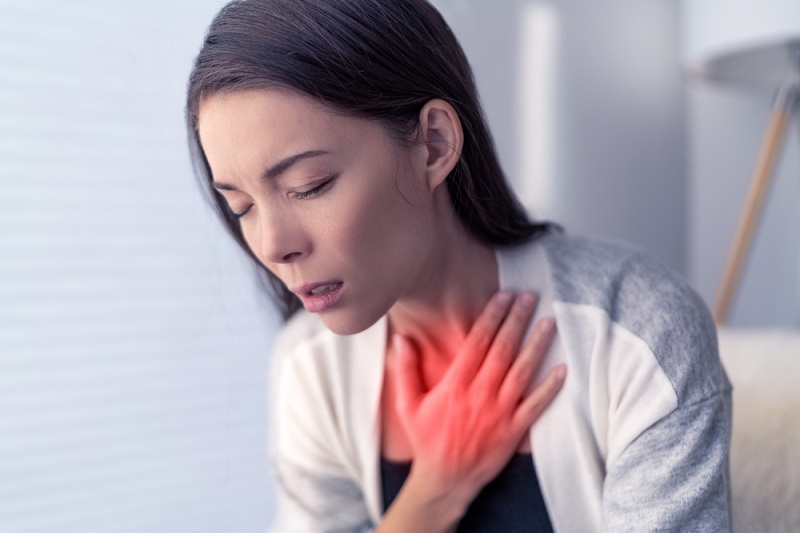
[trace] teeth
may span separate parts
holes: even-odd
[[[331,290],[337,286],[337,284],[331,284],[322,286],[316,288],[311,291],[311,294],[316,295],[318,295],[328,291]]]

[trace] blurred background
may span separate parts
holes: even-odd
[[[0,532],[263,532],[274,510],[266,456],[266,389],[270,345],[280,322],[254,283],[250,265],[230,241],[201,196],[189,162],[183,118],[185,82],[208,23],[224,2],[213,0],[74,0],[0,0]],[[769,91],[715,84],[686,76],[681,5],[673,0],[541,1],[435,0],[451,24],[472,63],[501,158],[513,184],[534,216],[552,219],[574,233],[629,242],[646,249],[687,278],[711,304],[773,99]],[[800,142],[792,126],[730,319],[736,327],[800,327]]]

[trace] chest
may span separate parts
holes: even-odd
[[[387,364],[384,368],[379,411],[380,431],[380,449],[381,457],[391,461],[398,462],[411,461],[413,457],[413,435],[409,435],[403,424],[398,411],[398,393],[396,381],[396,377],[393,373],[393,365]],[[447,370],[447,366],[441,365],[427,368],[422,370],[424,382],[428,390],[438,385],[441,378]],[[524,438],[519,445],[516,453],[530,455],[532,450],[530,438]],[[392,356],[389,352],[387,359]]]

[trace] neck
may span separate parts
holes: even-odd
[[[441,224],[441,236],[436,247],[422,269],[411,291],[395,303],[388,313],[390,334],[401,334],[413,342],[422,356],[423,372],[429,385],[436,382],[452,360],[472,326],[489,299],[498,289],[498,267],[494,250],[468,234],[456,219],[449,224]]]

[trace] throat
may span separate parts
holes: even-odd
[[[390,339],[392,334],[401,334],[414,346],[419,357],[420,369],[425,385],[429,388],[433,387],[441,378],[455,359],[468,334],[468,325],[459,321],[447,321],[439,317],[433,317],[423,322],[407,324],[402,328],[394,328],[391,319],[389,325]]]

